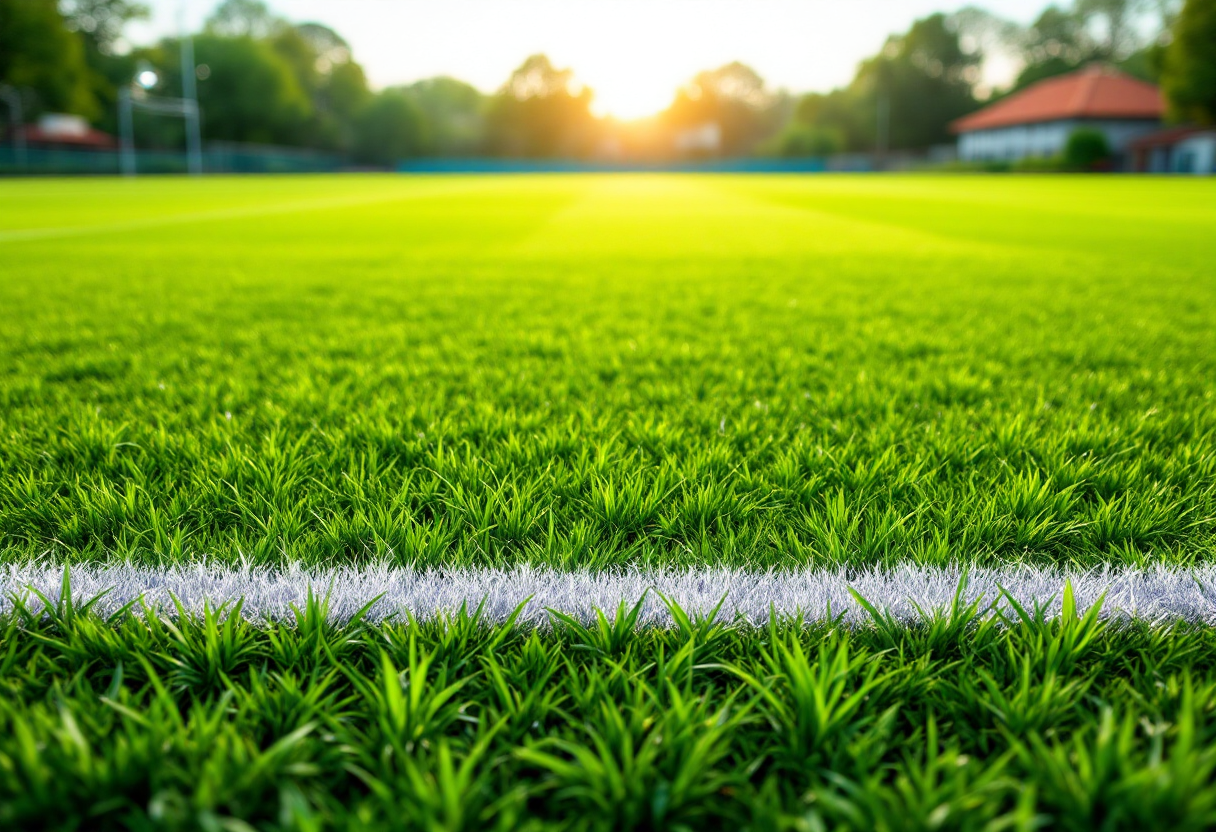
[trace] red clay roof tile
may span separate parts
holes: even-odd
[[[1101,65],[1092,65],[1080,71],[1039,81],[1024,90],[951,123],[952,132],[960,133],[1032,123],[1076,118],[1161,119],[1165,108],[1159,89],[1153,85]]]

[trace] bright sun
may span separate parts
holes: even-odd
[[[594,82],[587,81],[595,95],[592,104],[593,111],[600,116],[608,115],[627,121],[655,115],[670,105],[675,93],[676,83],[657,83],[653,74],[645,72],[616,72]]]

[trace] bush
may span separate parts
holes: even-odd
[[[1028,156],[1016,162],[1012,167],[1013,171],[1021,173],[1054,173],[1068,169],[1062,156],[1040,157]]]
[[[355,131],[355,156],[361,162],[380,165],[391,165],[408,156],[416,154],[424,142],[424,119],[417,105],[404,93],[398,90],[388,90],[379,94],[366,105],[356,118]]]
[[[937,163],[929,163],[917,166],[917,170],[931,171],[949,173],[1009,173],[1013,168],[1010,162],[1006,160],[963,160],[955,159]]]
[[[788,158],[828,156],[839,152],[843,149],[844,141],[839,131],[831,128],[815,127],[803,124],[792,124],[777,137],[774,150],[775,155]]]
[[[1111,150],[1105,135],[1098,130],[1083,128],[1072,131],[1069,136],[1064,149],[1063,158],[1064,167],[1069,170],[1080,171],[1092,171],[1111,158]]]

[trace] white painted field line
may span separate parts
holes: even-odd
[[[154,607],[171,612],[173,595],[191,612],[244,598],[243,614],[252,619],[290,619],[291,605],[302,606],[309,591],[328,596],[331,619],[344,621],[379,595],[368,618],[378,621],[408,611],[421,620],[484,602],[484,620],[501,621],[530,596],[520,621],[534,623],[547,621],[549,607],[589,621],[597,608],[613,614],[620,601],[632,605],[647,592],[641,623],[666,625],[672,619],[657,592],[676,602],[689,614],[708,613],[725,597],[719,619],[729,622],[739,617],[754,624],[766,623],[772,612],[820,620],[843,613],[845,622],[864,623],[868,617],[849,591],[850,586],[871,603],[912,624],[921,617],[916,607],[928,610],[949,607],[964,571],[961,567],[921,567],[845,571],[815,570],[758,572],[720,567],[606,572],[558,571],[543,568],[418,570],[383,567],[323,569],[236,569],[205,565],[158,568],[119,564],[70,567],[71,596],[78,602],[110,590],[95,609],[106,614],[137,598]],[[1105,594],[1103,616],[1154,621],[1184,620],[1216,625],[1216,565],[1190,569],[1112,569],[1085,571],[1013,566],[1004,568],[968,568],[965,598],[1002,605],[1001,587],[1027,608],[1040,603],[1058,613],[1065,581],[1071,581],[1079,610],[1087,609]],[[12,610],[14,594],[36,604],[33,587],[54,600],[60,593],[63,567],[57,564],[0,565],[0,613]]]
[[[230,206],[187,212],[150,215],[109,222],[60,226],[7,229],[0,228],[0,243],[63,238],[115,233],[197,223],[359,207],[371,204],[421,199],[436,194],[436,188],[420,188],[410,182],[412,187],[383,191],[281,201],[262,204]]]

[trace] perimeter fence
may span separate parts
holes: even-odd
[[[793,173],[860,172],[917,169],[935,161],[923,154],[889,154],[881,159],[872,154],[858,153],[806,158],[743,158],[654,161],[610,161],[553,159],[455,158],[422,157],[404,160],[389,169],[408,174],[504,174],[646,172],[697,173]],[[212,142],[203,151],[203,171],[215,174],[319,173],[368,169],[358,167],[346,156],[296,148]],[[21,152],[8,144],[0,146],[0,176],[25,175],[114,175],[123,173],[122,156],[118,149],[88,150],[31,147]],[[138,150],[135,157],[137,174],[187,174],[188,162],[185,152],[165,150]]]
[[[208,144],[203,153],[203,170],[208,173],[291,173],[330,172],[345,169],[350,165],[344,156],[291,148],[258,146],[217,142]],[[28,147],[22,152],[11,146],[0,146],[0,175],[115,175],[123,172],[120,150],[88,150]],[[140,174],[175,174],[188,172],[188,161],[185,152],[160,150],[138,150],[135,155],[136,172]]]

